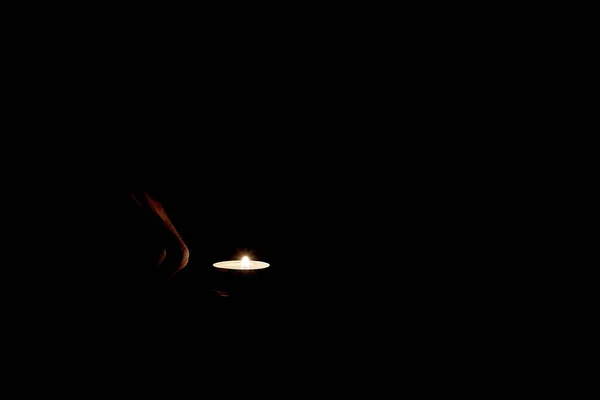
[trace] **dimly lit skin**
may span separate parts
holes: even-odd
[[[185,243],[172,222],[169,218],[166,211],[160,201],[152,197],[146,192],[134,192],[131,192],[131,198],[135,204],[143,209],[147,217],[158,222],[158,226],[164,228],[158,233],[161,237],[161,242],[163,245],[162,253],[157,262],[159,270],[164,278],[172,277],[187,265],[189,260],[189,249]]]

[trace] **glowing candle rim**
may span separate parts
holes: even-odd
[[[270,264],[265,262],[259,261],[249,260],[249,267],[243,268],[240,260],[232,260],[219,262],[213,264],[214,267],[219,268],[237,270],[242,270],[240,271],[249,270],[253,270],[262,269],[266,268],[270,266]]]

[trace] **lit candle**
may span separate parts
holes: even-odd
[[[244,256],[241,260],[231,261],[226,261],[218,262],[213,264],[214,267],[219,268],[235,270],[254,270],[267,268],[271,265],[265,262],[250,260],[248,256]]]
[[[215,294],[220,297],[242,297],[247,298],[264,296],[267,289],[267,281],[264,270],[268,268],[270,264],[262,261],[250,260],[248,256],[244,256],[240,260],[236,260],[217,262],[213,264],[215,272],[214,289]]]

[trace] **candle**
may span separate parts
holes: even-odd
[[[264,297],[268,291],[267,278],[268,273],[266,271],[271,264],[262,261],[250,260],[248,256],[244,256],[239,260],[234,260],[217,262],[213,264],[215,275],[213,292],[219,297],[256,298]]]
[[[220,268],[234,270],[254,270],[267,268],[271,265],[265,262],[250,260],[248,256],[244,256],[241,260],[233,261],[224,261],[215,263],[212,265],[216,268]]]

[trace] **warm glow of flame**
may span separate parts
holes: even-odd
[[[250,265],[250,261],[248,256],[244,256],[241,261],[241,269],[249,269]]]

